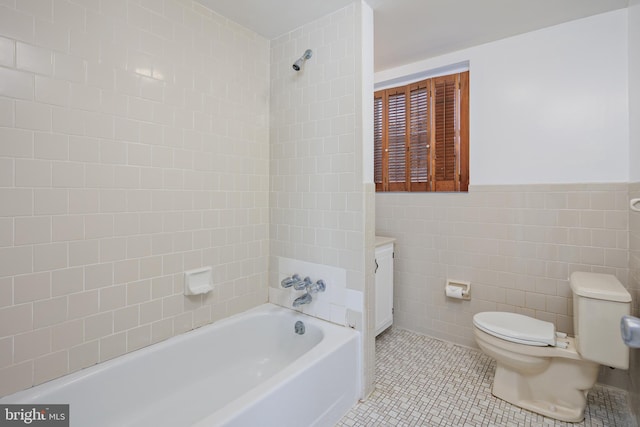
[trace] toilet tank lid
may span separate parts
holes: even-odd
[[[609,274],[605,274],[586,272],[572,272],[570,279],[570,285],[572,290],[576,295],[588,298],[618,302],[630,302],[632,297],[615,276]]]

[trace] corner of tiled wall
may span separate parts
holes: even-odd
[[[640,316],[640,212],[630,211],[629,216],[629,289],[632,294],[634,303],[633,312],[635,316]],[[640,198],[640,183],[631,183],[629,186],[629,200]]]
[[[363,332],[363,398],[366,398],[374,391],[376,362],[375,335],[375,326],[376,296],[374,291],[375,287],[375,238],[375,225],[376,221],[375,212],[375,184],[371,183],[364,184],[365,198],[365,282],[364,289],[369,290],[364,292],[364,309],[365,325]]]
[[[632,295],[633,301],[633,315],[640,318],[640,212],[629,211],[629,218],[629,289]],[[633,349],[631,352],[629,376],[631,384],[630,397],[631,406],[636,417],[640,417],[640,349]],[[629,184],[629,199],[633,199],[640,198],[640,182]]]
[[[64,375],[252,307],[267,300],[269,171],[269,41],[188,0],[139,1],[127,0],[7,0],[0,5],[0,373],[0,396]],[[182,271],[203,266],[213,266],[215,290],[206,296],[183,297]]]
[[[343,269],[346,273],[346,288],[362,291],[362,246],[363,238],[362,171],[357,164],[362,142],[355,131],[357,118],[356,91],[361,78],[356,72],[355,40],[358,36],[355,23],[357,13],[355,5],[350,5],[271,41],[271,81],[270,132],[271,136],[270,175],[270,243],[271,286],[277,288],[279,284],[278,267],[282,258]],[[292,69],[292,63],[307,49],[312,49],[313,55],[298,73]]]
[[[348,6],[271,41],[271,77],[270,132],[271,137],[270,178],[270,301],[290,306],[293,296],[292,291],[279,289],[280,279],[295,272],[307,276],[305,271],[279,270],[283,261],[301,266],[325,266],[327,270],[338,269],[346,272],[342,298],[333,299],[333,314],[339,313],[339,318],[327,319],[364,329],[365,259],[367,255],[364,245],[366,231],[365,192],[363,184],[361,113],[362,71],[359,66],[361,37],[360,23],[361,5],[355,2]],[[307,49],[312,49],[313,55],[298,73],[292,70],[292,63]],[[327,311],[304,307],[304,311],[327,318]],[[327,295],[317,294],[318,305],[326,299]]]

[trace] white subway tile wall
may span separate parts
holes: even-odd
[[[270,163],[270,266],[271,286],[278,287],[282,277],[290,272],[278,272],[280,257],[347,270],[345,287],[364,292],[365,196],[363,181],[361,118],[357,113],[360,109],[362,81],[360,59],[360,34],[361,5],[355,3],[273,40],[271,46],[271,96],[270,119],[271,148]],[[312,49],[313,55],[297,73],[292,69],[293,62],[307,50]],[[342,297],[343,301],[340,311],[345,313],[346,297]],[[337,305],[339,301],[331,300],[332,305]],[[347,321],[342,314],[342,325]]]
[[[355,3],[271,41],[270,166],[270,294],[275,302],[289,302],[277,288],[282,277],[290,273],[278,271],[280,257],[346,270],[346,288],[363,294],[365,300],[368,294],[364,289],[373,289],[374,229],[374,194],[371,184],[363,184],[363,127],[371,125],[363,123],[362,106],[364,78],[362,28],[364,17],[362,3]],[[345,292],[342,302],[331,300],[331,310],[313,310],[314,314],[338,323],[355,325],[363,334],[363,370],[364,396],[373,389],[374,345],[372,313],[373,305],[365,304],[366,313],[355,311],[349,306]],[[313,55],[297,73],[292,68],[293,62],[307,50],[312,49]],[[317,299],[322,302],[324,295],[318,295]]]
[[[263,303],[268,298],[269,138],[270,42],[189,0],[138,1],[20,0],[0,4],[0,379],[0,397],[114,357]],[[183,297],[182,271],[203,266],[213,266],[215,290],[206,296]]]
[[[572,302],[568,279],[572,271],[589,271],[613,274],[637,296],[637,286],[629,276],[629,234],[628,183],[588,184],[473,186],[467,194],[422,194],[378,193],[376,197],[376,225],[378,234],[396,237],[395,256],[394,320],[397,326],[469,346],[475,346],[472,331],[472,315],[478,312],[496,310],[517,312],[555,323],[559,330],[573,333]],[[470,302],[449,299],[443,294],[446,278],[470,281],[472,285]],[[637,276],[637,270],[632,261],[631,270]]]

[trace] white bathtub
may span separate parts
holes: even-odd
[[[358,332],[270,304],[265,304],[254,309],[98,365],[0,399],[0,404],[15,403],[70,404],[70,426],[155,426],[159,427],[198,426],[278,427],[333,426],[358,400],[360,388],[360,337]],[[307,332],[300,336],[293,331],[296,320],[303,320]]]

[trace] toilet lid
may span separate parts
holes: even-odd
[[[509,341],[527,345],[538,346],[556,346],[555,325],[552,323],[536,319],[520,314],[505,312],[482,312],[474,315],[473,320],[474,325],[485,332],[502,339]]]

